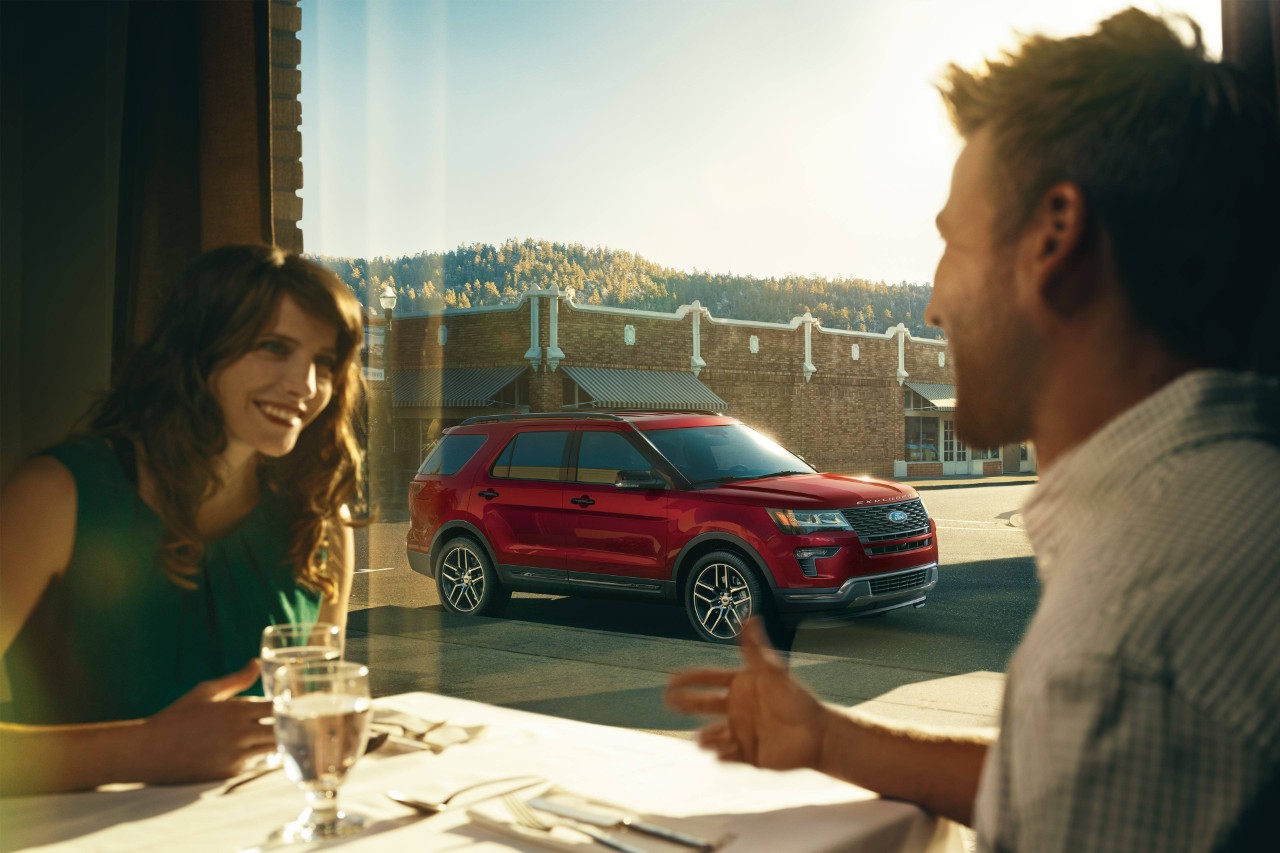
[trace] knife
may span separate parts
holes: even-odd
[[[701,851],[712,851],[716,845],[704,839],[636,818],[620,810],[602,806],[598,807],[580,803],[568,803],[550,796],[538,796],[527,801],[528,805],[545,812],[603,828],[624,827]]]

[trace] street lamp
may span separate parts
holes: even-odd
[[[385,410],[385,422],[386,434],[383,442],[384,454],[382,469],[385,473],[381,505],[384,509],[393,506],[397,492],[395,481],[396,476],[394,446],[392,364],[392,328],[394,308],[398,299],[395,291],[388,283],[379,296],[379,301],[384,313],[384,339],[383,346]]]
[[[382,293],[379,298],[380,303],[385,312],[388,316],[393,310],[397,301],[397,296],[393,288],[389,285],[385,285]]]

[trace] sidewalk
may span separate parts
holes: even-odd
[[[968,475],[947,476],[934,478],[903,478],[895,481],[909,485],[919,490],[930,490],[963,488],[979,486],[1031,485],[1038,483],[1038,475],[1033,472],[1023,474],[1010,474],[980,477]]]

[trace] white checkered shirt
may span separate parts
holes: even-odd
[[[1009,667],[999,741],[987,756],[976,807],[979,849],[1031,851],[1200,851],[1243,849],[1253,839],[1253,819],[1280,840],[1276,777],[1280,767],[1280,384],[1244,374],[1204,370],[1184,376],[1118,417],[1047,471],[1023,513],[1037,557],[1042,593],[1038,609]]]

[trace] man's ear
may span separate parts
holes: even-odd
[[[1058,314],[1069,316],[1092,299],[1094,284],[1090,275],[1082,274],[1086,265],[1082,263],[1086,240],[1088,219],[1087,204],[1083,190],[1075,183],[1063,181],[1050,186],[1042,196],[1019,242],[1018,263],[1018,277],[1024,290],[1023,296]]]

